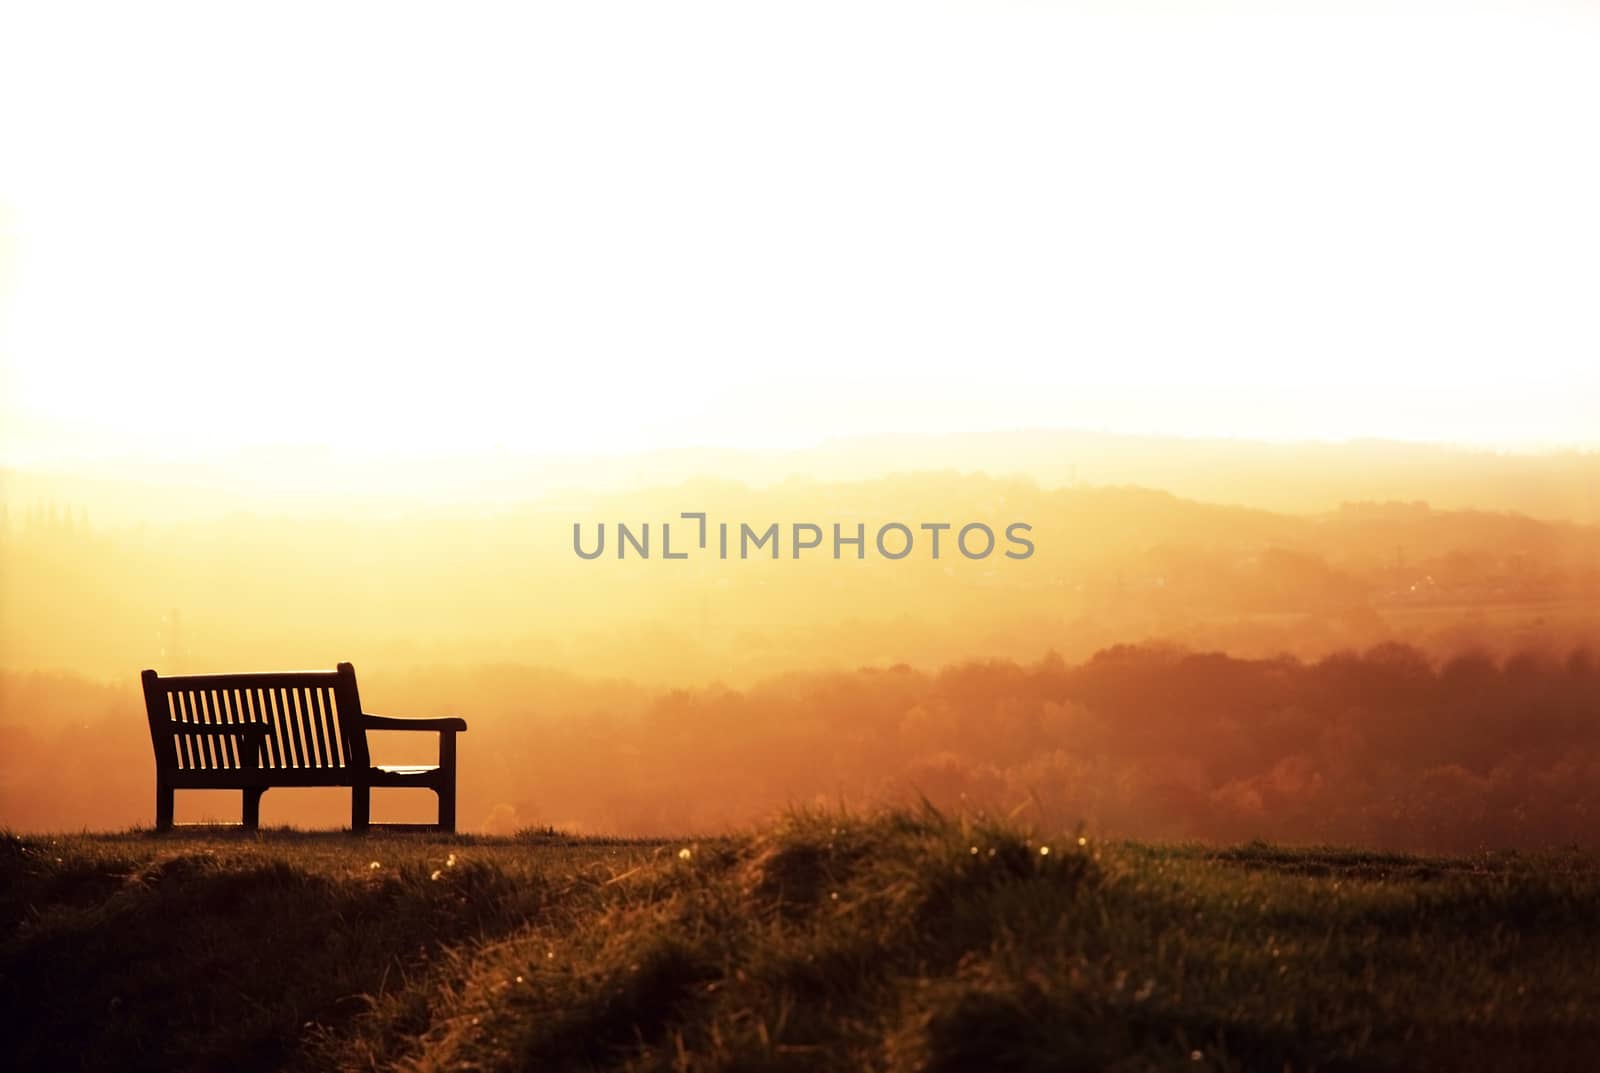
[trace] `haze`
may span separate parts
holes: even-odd
[[[540,825],[630,835],[722,830],[796,803],[932,802],[951,809],[1040,810],[1054,827],[1142,837],[1337,841],[1422,848],[1594,844],[1600,804],[1600,317],[1597,16],[1549,5],[1385,14],[973,4],[627,4],[5,4],[0,36],[0,829],[123,828],[150,821],[151,757],[137,674],[355,664],[374,711],[468,718],[459,771],[462,827],[503,833]],[[1026,559],[578,559],[571,527],[665,522],[687,510],[739,524],[1028,523],[1038,553]],[[347,815],[338,800],[273,790],[264,821],[328,827]],[[236,817],[238,794],[179,801],[180,819]],[[419,818],[424,803],[382,793],[375,819]]]

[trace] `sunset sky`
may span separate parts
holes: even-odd
[[[837,435],[1057,426],[1280,439],[1377,436],[1510,446],[1600,443],[1600,140],[1594,137],[1600,19],[1582,5],[1480,7],[1464,17],[1252,14],[1250,8],[1009,4],[276,4],[270,5],[21,3],[0,16],[0,462],[43,465],[104,456],[183,458],[259,444],[324,444],[362,454],[503,448],[589,452],[686,445],[795,446]]]

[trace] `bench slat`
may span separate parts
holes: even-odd
[[[315,690],[303,687],[297,691],[300,704],[302,727],[307,738],[313,767],[323,769],[329,766],[325,761],[325,747],[321,740],[319,722],[315,701]]]
[[[219,770],[225,768],[227,756],[224,742],[214,737],[201,739],[202,748],[205,754],[203,764],[210,770]],[[220,725],[221,719],[215,711],[216,701],[210,690],[195,690],[197,704],[201,713],[202,723],[206,725]]]
[[[159,676],[158,680],[160,687],[170,691],[199,688],[277,688],[311,686],[331,686],[337,683],[338,671],[305,670],[301,671],[207,674]]]
[[[306,740],[310,764],[313,769],[324,769],[323,750],[319,737],[313,690],[302,687],[295,690],[296,700],[298,706],[301,730]]]
[[[289,690],[293,707],[296,732],[303,745],[304,766],[314,770],[321,766],[311,715],[308,709],[308,697],[306,691],[299,686]]]
[[[297,704],[293,689],[283,688],[276,691],[280,700],[280,711],[283,721],[283,729],[289,745],[290,766],[297,769],[311,767],[301,728]]]
[[[313,709],[313,720],[321,753],[322,767],[333,768],[342,766],[338,761],[334,739],[328,725],[328,715],[333,705],[325,699],[326,690],[322,687],[309,691]]]
[[[279,756],[276,766],[283,768],[293,768],[298,766],[298,749],[294,742],[289,717],[284,708],[285,701],[283,691],[269,688],[262,690],[271,709],[276,742]]]
[[[174,721],[188,723],[198,721],[190,717],[189,694],[181,692],[168,695],[174,707]],[[195,739],[183,738],[178,743],[179,767],[192,770],[196,768],[194,751],[198,743]]]
[[[256,766],[269,766],[268,755],[268,748],[271,737],[271,728],[261,717],[256,708],[253,689],[242,688],[238,691],[241,716],[246,722],[263,727],[263,736],[258,745]]]
[[[236,690],[231,689],[220,690],[224,726],[236,726],[243,722],[236,712],[237,696]],[[238,737],[230,737],[227,741],[233,768],[237,769],[253,765],[247,763],[251,750],[245,739]]]
[[[224,766],[222,762],[223,757],[218,748],[221,743],[213,737],[199,739],[202,768],[209,770],[219,770]],[[198,689],[193,692],[196,707],[200,714],[201,723],[208,726],[221,721],[213,714],[214,701],[208,690]]]
[[[171,784],[180,789],[239,789],[248,786],[277,787],[349,787],[352,782],[352,773],[347,769],[328,769],[311,768],[277,771],[264,769],[229,771],[207,770],[185,770],[171,773]],[[446,780],[446,772],[438,766],[408,766],[390,765],[366,769],[366,780],[369,785],[380,787],[433,786]]]
[[[214,737],[202,738],[200,743],[204,754],[202,766],[210,770],[218,770],[225,767],[226,751],[223,743]],[[215,706],[215,699],[210,690],[200,689],[195,691],[196,703],[201,714],[201,722],[206,725],[218,724],[222,721],[213,710]]]
[[[336,767],[348,767],[348,759],[345,752],[341,724],[341,713],[338,706],[336,694],[332,689],[324,688],[322,694],[324,705],[324,722],[327,732],[333,762]]]

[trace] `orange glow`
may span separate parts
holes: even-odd
[[[1261,478],[1240,495],[1324,503],[1310,514],[1219,505],[1148,489],[934,471],[865,479],[708,480],[463,502],[405,505],[393,489],[340,501],[328,493],[209,499],[191,489],[58,479],[23,473],[10,482],[31,495],[5,511],[0,724],[7,736],[0,822],[22,827],[149,822],[136,671],[259,670],[355,662],[373,710],[468,716],[474,729],[462,748],[462,827],[483,830],[553,822],[587,830],[667,832],[739,823],[791,799],[880,800],[912,793],[1008,810],[1034,795],[1114,833],[1208,837],[1350,837],[1416,845],[1464,839],[1418,800],[1415,825],[1385,833],[1367,828],[1375,785],[1359,780],[1380,735],[1409,734],[1389,776],[1460,795],[1528,793],[1544,820],[1497,836],[1530,843],[1571,833],[1560,810],[1579,806],[1560,764],[1596,762],[1591,722],[1571,721],[1592,664],[1574,651],[1600,649],[1600,527],[1526,515],[1438,509],[1419,502],[1337,503],[1345,488],[1421,471],[1445,496],[1592,513],[1593,455],[1484,456],[1368,446],[1313,467],[1273,446],[1224,448]],[[1186,445],[1101,441],[1081,464],[1184,473]],[[1026,522],[1032,555],[966,557],[952,535],[968,522],[1000,533]],[[632,544],[589,561],[573,553],[572,530],[621,524],[655,533],[647,558]],[[327,823],[340,806],[311,793],[267,795],[265,822]],[[747,558],[715,554],[718,523],[779,526],[778,542]],[[1316,684],[1329,676],[1370,676],[1380,705],[1328,700]],[[1531,703],[1541,728],[1537,756],[1509,737],[1503,755],[1484,750]],[[903,560],[884,557],[869,534],[898,521],[919,541]],[[1444,730],[1455,696],[1473,697],[1488,688],[1472,734]],[[831,524],[862,525],[868,548],[832,555]],[[1346,827],[1318,827],[1320,793],[1339,799]],[[1395,661],[1419,684],[1414,711],[1393,679]],[[69,755],[79,775],[36,784],[29,772],[55,772]],[[672,522],[685,558],[666,560],[662,523]],[[816,525],[820,547],[795,549],[796,524]],[[708,515],[708,550],[701,551],[687,511]],[[934,559],[924,523],[952,523]],[[1042,473],[1061,466],[1060,455],[1017,455]],[[1096,656],[1131,641],[1158,646],[1141,655]],[[1228,653],[1184,664],[1176,650]],[[890,466],[857,451],[850,464]]]

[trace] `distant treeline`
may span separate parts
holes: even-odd
[[[461,713],[471,722],[461,753],[463,826],[504,832],[547,824],[583,831],[652,834],[716,830],[760,817],[789,803],[869,804],[926,798],[942,808],[1031,811],[1053,826],[1084,824],[1098,834],[1227,841],[1262,839],[1446,850],[1600,843],[1600,662],[1589,651],[1525,652],[1500,661],[1471,651],[1440,662],[1407,645],[1388,644],[1313,661],[1244,659],[1154,645],[1115,647],[1075,666],[1053,656],[1035,663],[969,662],[930,672],[905,666],[783,675],[746,689],[656,690],[625,681],[590,679],[517,665],[362,672],[364,699],[371,710],[397,714]],[[102,686],[76,676],[0,673],[0,824],[24,831],[150,823],[152,763],[135,681]],[[275,791],[264,799],[264,821],[330,827],[346,822],[347,798],[335,792]],[[180,802],[180,816],[236,818],[237,794]],[[379,795],[377,818],[426,818],[426,800]]]

